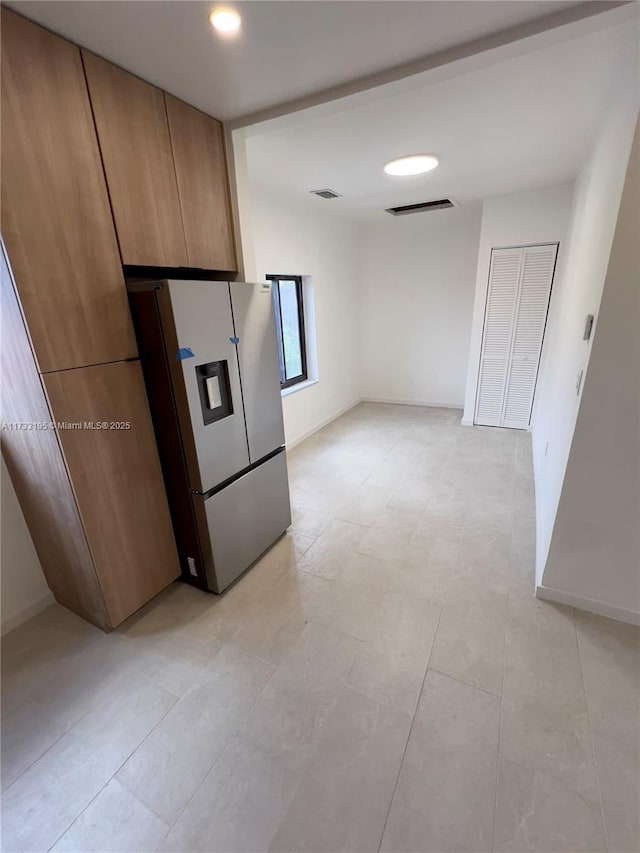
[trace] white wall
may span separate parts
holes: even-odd
[[[475,294],[466,386],[463,423],[473,424],[478,371],[491,253],[492,248],[550,242],[560,242],[560,247],[553,289],[554,293],[564,264],[566,234],[571,210],[573,188],[572,184],[563,184],[484,199],[482,207],[482,220],[475,278]]]
[[[543,583],[556,594],[564,593],[568,602],[640,624],[640,306],[640,131],[636,130],[634,150],[628,171],[601,303],[599,317],[554,526]]]
[[[554,289],[532,425],[537,517],[536,583],[541,584],[580,401],[575,389],[579,373],[587,369],[591,345],[598,334],[598,314],[637,113],[636,81],[622,88],[618,100],[613,102],[609,114],[603,117],[601,130],[588,161],[577,179],[566,251],[558,284]],[[590,344],[583,341],[585,316],[590,313],[597,317]]]
[[[266,274],[297,274],[309,277],[313,295],[314,322],[307,323],[310,330],[315,328],[318,382],[283,397],[286,440],[289,447],[356,403],[360,397],[358,385],[358,358],[360,225],[315,209],[315,203],[303,204],[284,202],[252,187],[249,195],[250,209],[242,211],[244,246],[252,236],[253,264],[257,280],[262,280]]]
[[[3,634],[15,627],[53,601],[53,597],[47,585],[8,472],[3,458],[0,471],[1,489],[0,512],[1,516],[0,544],[1,562],[1,589],[0,626]]]
[[[379,224],[366,226],[362,244],[361,355],[361,392],[363,397],[377,400],[463,407],[480,225],[480,204],[471,206],[389,219]]]

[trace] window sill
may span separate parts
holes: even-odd
[[[281,397],[285,397],[309,387],[314,385],[318,383],[319,379],[309,379],[305,381],[281,390]]]

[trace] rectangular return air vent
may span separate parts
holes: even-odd
[[[333,199],[337,198],[342,197],[339,193],[329,189],[322,189],[318,190],[310,191],[311,193],[324,199]]]
[[[424,211],[445,209],[457,206],[453,200],[449,199],[441,199],[432,201],[410,204],[386,209],[387,212],[395,216],[407,215]]]

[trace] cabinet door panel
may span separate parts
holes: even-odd
[[[180,571],[160,465],[139,362],[121,362],[45,375],[45,384],[54,418],[68,424],[81,424],[80,428],[59,429],[59,437],[70,474],[87,538],[104,595],[111,625],[116,626],[179,576]],[[88,429],[87,423],[107,423],[106,429]],[[130,429],[110,428],[117,423],[130,423]]]
[[[170,95],[165,94],[167,111],[189,262],[189,266],[215,270],[232,271],[237,270],[223,134],[221,123]]]
[[[3,455],[47,582],[57,601],[102,628],[106,627],[107,621],[102,595],[56,434],[51,428],[5,429],[1,431]],[[41,380],[36,368],[4,253],[0,251],[2,294],[0,308],[2,339],[2,397],[3,419],[6,424],[19,423],[50,426],[51,417]]]
[[[136,350],[117,244],[81,60],[79,48],[2,7],[2,231],[40,371],[51,371],[134,357]]]
[[[129,265],[176,267],[188,265],[163,91],[83,49],[82,53],[111,200],[123,263]]]

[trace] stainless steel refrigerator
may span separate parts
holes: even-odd
[[[184,578],[199,587],[220,593],[249,567],[290,525],[291,519],[276,339],[270,284],[212,281],[163,280],[128,284],[129,297]]]

